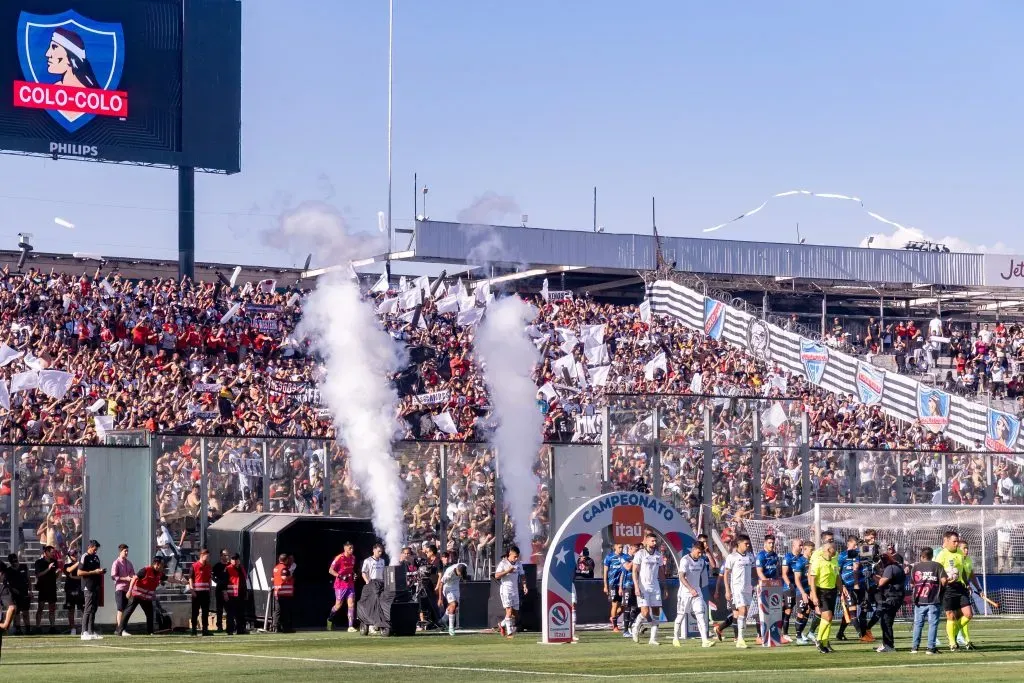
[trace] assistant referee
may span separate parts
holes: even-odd
[[[819,652],[825,654],[833,652],[833,648],[830,646],[831,626],[837,595],[837,583],[840,573],[834,541],[827,538],[819,550],[820,554],[816,553],[816,557],[812,557],[809,575],[812,601],[815,605],[820,616],[820,622],[817,632],[817,648]]]

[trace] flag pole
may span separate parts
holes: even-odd
[[[388,110],[387,133],[387,179],[388,183],[387,196],[387,227],[388,239],[386,255],[386,275],[390,281],[391,271],[391,255],[393,239],[392,224],[392,128],[393,106],[393,18],[394,0],[389,0],[389,32],[388,79]]]

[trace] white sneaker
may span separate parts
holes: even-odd
[[[715,645],[715,641],[711,640],[707,640],[702,642],[702,648],[709,648],[714,646]]]
[[[81,640],[84,641],[89,641],[93,639],[92,635],[89,633],[83,632],[81,635]]]
[[[656,641],[649,641],[649,643],[648,644],[652,646],[660,646],[660,642]]]
[[[94,632],[90,634],[91,640],[101,640],[105,637],[97,633]]]
[[[129,632],[125,631],[124,631],[120,634],[122,638],[123,637],[131,637],[131,635]]]

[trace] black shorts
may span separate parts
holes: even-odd
[[[791,611],[796,604],[796,588],[793,586],[789,586],[784,589],[783,596],[783,608]]]
[[[84,594],[81,589],[68,591],[65,585],[65,609],[69,609],[75,607],[81,608],[84,607]]]
[[[836,588],[827,589],[817,588],[818,604],[819,610],[832,612],[835,610],[838,591]]]
[[[615,603],[622,603],[622,597],[619,587],[614,587],[608,590],[608,595],[610,602]]]
[[[44,604],[56,603],[57,599],[57,591],[56,586],[48,587],[38,588],[38,602]]]
[[[942,599],[943,611],[957,611],[965,607],[970,607],[973,605],[969,591],[964,587],[953,585],[948,585],[945,589]]]
[[[631,607],[635,607],[637,603],[636,593],[633,587],[623,587],[621,590],[621,601],[624,606]]]
[[[123,611],[127,610],[130,601],[126,591],[115,591],[115,606],[117,611]]]
[[[842,598],[843,602],[848,609],[855,609],[860,602],[859,595],[859,589],[855,589],[851,586],[846,586],[846,592]]]
[[[30,611],[31,607],[31,596],[26,595],[24,596],[17,596],[15,599],[15,606],[19,612],[26,612]]]

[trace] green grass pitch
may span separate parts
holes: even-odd
[[[750,676],[749,680],[826,681],[863,681],[885,680],[969,683],[1024,680],[1024,620],[979,620],[972,624],[972,636],[981,649],[972,653],[909,654],[909,625],[897,624],[897,653],[877,654],[870,645],[853,642],[836,643],[836,654],[820,655],[811,646],[768,649],[753,646],[739,651],[728,640],[703,651],[692,639],[679,648],[672,647],[670,624],[659,629],[660,648],[636,643],[605,631],[583,631],[577,645],[539,645],[537,634],[523,632],[510,641],[490,633],[461,633],[453,637],[432,634],[403,638],[383,638],[344,633],[308,632],[291,635],[257,634],[240,637],[193,638],[180,635],[122,638],[108,636],[102,641],[84,642],[74,637],[4,637],[0,665],[0,681],[101,681],[167,680],[388,681],[541,681],[627,680],[646,677],[665,680],[731,682]]]

